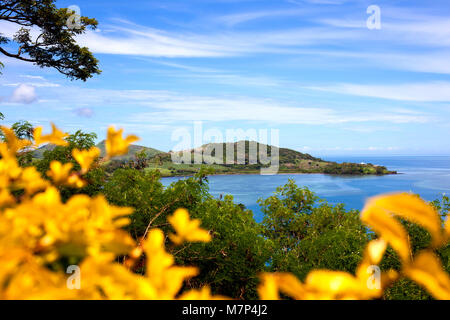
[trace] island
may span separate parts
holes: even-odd
[[[259,174],[262,167],[269,167],[260,163],[259,152],[263,147],[269,157],[278,152],[279,174],[299,173],[310,174],[318,173],[334,175],[378,175],[397,174],[397,172],[389,170],[384,166],[367,163],[354,163],[348,162],[340,163],[328,161],[287,148],[277,148],[272,146],[250,141],[242,141],[231,143],[225,143],[205,144],[198,148],[175,152],[171,151],[165,152],[152,148],[135,145],[131,145],[128,154],[121,157],[104,163],[105,168],[111,172],[120,167],[131,167],[146,170],[158,170],[163,177],[180,176],[189,176],[195,174],[203,167],[209,168],[212,174]],[[252,144],[257,147],[258,155],[257,164],[252,164],[249,159],[249,152]],[[211,157],[206,162],[203,158],[201,163],[195,163],[195,153],[200,154],[208,152],[216,162],[212,164]],[[190,159],[184,163],[173,163],[173,156],[180,157],[184,151],[190,154]],[[103,140],[97,146],[101,151],[101,156],[105,155],[105,144]],[[232,162],[226,158],[228,148],[234,150]],[[222,158],[214,159],[216,150],[223,149]],[[241,162],[237,158],[238,150],[241,150]],[[245,149],[238,149],[238,143],[244,144]],[[243,158],[242,150],[245,150]]]

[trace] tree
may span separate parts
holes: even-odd
[[[252,212],[233,202],[232,196],[226,196],[224,200],[216,200],[208,191],[208,186],[205,175],[206,171],[202,170],[193,177],[177,181],[166,187],[161,183],[159,172],[152,170],[140,170],[128,168],[115,170],[109,178],[102,191],[106,196],[109,202],[115,205],[133,207],[134,211],[130,216],[131,224],[125,228],[137,241],[153,228],[161,228],[166,234],[173,231],[166,219],[178,208],[187,208],[193,218],[200,219],[202,228],[210,231],[213,240],[208,243],[190,243],[181,247],[175,247],[168,242],[167,250],[176,257],[177,264],[190,266],[195,265],[200,268],[200,275],[189,282],[187,288],[198,288],[209,284],[213,293],[241,298],[257,298],[256,288],[259,281],[257,276],[265,270],[265,265],[269,257],[265,239],[260,234],[260,226],[255,222]],[[138,268],[136,272],[143,271]]]
[[[367,230],[360,221],[358,211],[354,210],[346,211],[343,205],[332,206],[324,201],[320,201],[308,188],[299,188],[291,179],[287,185],[278,188],[274,195],[264,200],[259,201],[264,215],[263,224],[263,233],[266,238],[273,243],[271,266],[271,271],[292,272],[303,280],[312,269],[327,269],[354,272],[361,259],[363,250],[369,239]]]
[[[11,128],[15,133],[16,137],[17,137],[21,139],[33,140],[33,136],[34,128],[32,124],[27,121],[19,121],[14,123],[11,127]]]
[[[0,20],[11,22],[21,26],[12,39],[0,34],[0,52],[6,56],[35,64],[41,67],[49,67],[54,68],[71,79],[79,79],[85,81],[92,76],[101,72],[98,67],[98,61],[86,47],[80,47],[75,41],[75,36],[85,33],[86,28],[95,29],[98,23],[93,18],[74,16],[73,11],[65,8],[59,9],[54,4],[55,0],[5,0],[0,2]],[[39,29],[38,37],[32,37],[31,28]],[[7,50],[6,45],[11,48],[11,44],[16,48],[14,52]],[[77,19],[76,25],[72,26],[73,19]]]
[[[31,123],[27,121],[19,121],[14,123],[11,127],[15,134],[19,139],[24,139],[28,140],[33,141],[33,133],[34,129]],[[17,157],[19,164],[23,166],[29,166],[32,162],[32,148],[26,148],[17,153]],[[5,136],[2,130],[0,130],[0,141],[5,141]],[[0,118],[1,120],[3,115],[0,112]]]
[[[411,280],[407,279],[401,279],[385,291],[384,296],[385,299],[396,300],[429,300],[434,298],[423,288]],[[430,246],[431,242],[431,235],[427,230],[420,226],[404,219],[400,219],[403,226],[408,233],[408,236],[411,243],[412,254],[413,256],[422,250]],[[382,270],[388,270],[390,269],[401,270],[401,260],[393,249],[389,247],[380,265]],[[443,195],[441,199],[434,200],[431,204],[441,216],[442,226],[448,215],[450,207],[450,200],[448,196]],[[442,262],[446,272],[450,272],[450,243],[434,251],[439,257]]]
[[[98,136],[94,133],[86,133],[78,129],[74,134],[71,134],[64,139],[69,143],[68,146],[61,146],[47,145],[36,150],[35,153],[44,150],[42,159],[36,161],[35,166],[38,171],[45,177],[52,161],[58,161],[62,163],[72,163],[75,172],[80,170],[80,166],[75,160],[72,155],[72,150],[75,149],[84,150],[89,149],[95,145],[95,140]],[[66,200],[75,194],[86,194],[90,196],[96,195],[102,190],[104,182],[105,176],[103,168],[97,165],[93,165],[91,170],[85,175],[82,177],[89,183],[84,188],[78,189],[67,187],[60,187],[60,192],[63,200]]]

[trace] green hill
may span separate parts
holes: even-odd
[[[321,173],[343,175],[361,175],[392,174],[396,173],[382,166],[378,166],[370,164],[344,163],[338,163],[326,161],[312,156],[308,154],[285,148],[278,148],[268,145],[256,143],[256,147],[258,158],[257,164],[250,164],[249,159],[249,152],[250,146],[249,141],[240,141],[245,143],[244,146],[243,160],[238,162],[237,155],[237,148],[238,142],[234,143],[222,143],[206,144],[198,148],[184,151],[191,153],[191,159],[190,163],[176,164],[172,162],[172,155],[181,156],[183,152],[162,153],[151,158],[148,164],[148,170],[159,170],[162,174],[167,176],[178,175],[191,175],[198,171],[200,167],[205,165],[214,168],[217,174],[242,174],[259,173],[261,168],[270,166],[261,164],[259,157],[259,149],[266,147],[268,157],[270,157],[275,149],[278,149],[279,159],[279,173]],[[212,155],[207,162],[203,157],[203,164],[194,164],[194,153],[204,153]],[[226,156],[227,147],[233,150],[233,159],[228,165],[228,160]],[[218,155],[214,150],[219,150],[223,150],[222,160],[219,160]]]
[[[152,148],[143,146],[135,145],[130,145],[129,150],[127,154],[119,157],[116,157],[115,160],[124,161],[134,160],[136,154],[145,150],[145,152],[148,158],[152,158],[159,154],[163,153],[165,152]],[[105,140],[102,141],[96,145],[101,151],[101,157],[104,157],[106,154]]]
[[[120,157],[116,157],[115,160],[123,161],[127,161],[135,159],[135,155],[143,150],[145,150],[148,158],[151,158],[158,154],[164,153],[164,152],[156,149],[143,146],[135,145],[131,145],[127,154]],[[51,144],[46,144],[37,149],[33,153],[33,158],[42,159],[45,151],[52,150],[57,146]],[[105,142],[104,140],[96,145],[101,151],[101,157],[104,157],[106,153]]]
[[[191,162],[178,164],[172,161],[172,156],[181,156],[183,152],[165,152],[152,148],[136,145],[130,145],[128,154],[113,159],[104,165],[112,171],[119,167],[127,166],[136,160],[135,154],[145,151],[148,159],[143,162],[143,166],[148,170],[159,170],[163,176],[168,176],[191,175],[196,173],[203,165],[214,169],[216,174],[255,174],[260,173],[261,168],[267,167],[271,164],[264,164],[259,157],[259,152],[262,148],[263,154],[267,149],[267,156],[269,160],[276,154],[275,150],[278,150],[279,173],[320,173],[342,175],[371,175],[394,174],[397,172],[389,171],[386,167],[369,164],[345,163],[339,163],[326,161],[308,154],[285,148],[278,148],[268,145],[256,143],[257,157],[257,164],[251,164],[249,160],[250,141],[240,141],[244,146],[244,151],[239,162],[237,156],[239,142],[233,143],[221,143],[207,144],[195,149],[186,150],[191,156]],[[56,146],[48,144],[41,147],[33,152],[33,158],[42,159],[45,151],[51,150]],[[194,152],[212,155],[207,161],[204,156],[202,164],[194,164]],[[105,157],[105,140],[96,145],[101,151],[101,157]],[[234,151],[232,160],[227,159],[227,148]],[[222,160],[219,159],[219,155],[214,152],[221,149],[223,150]],[[275,163],[277,159],[273,158],[271,163]]]
[[[43,159],[44,153],[45,151],[49,151],[53,150],[56,146],[56,145],[51,144],[47,144],[38,148],[32,152],[32,157],[38,159]]]

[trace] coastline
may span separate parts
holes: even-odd
[[[383,174],[333,174],[317,172],[280,172],[272,176],[285,175],[321,175],[341,177],[367,177],[374,176],[379,177],[383,176],[400,175],[405,173],[399,173],[399,172]],[[260,175],[260,170],[257,171],[244,173],[240,172],[232,173],[234,172],[220,173],[209,174],[206,176],[230,176],[243,175],[241,176],[248,175]],[[195,173],[193,174],[183,174],[177,175],[161,176],[161,179],[166,178],[185,178],[194,177]]]

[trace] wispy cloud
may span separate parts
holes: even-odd
[[[13,103],[24,104],[30,104],[36,101],[38,98],[34,87],[25,84],[21,84],[14,90],[11,97],[9,101]]]
[[[314,87],[307,87],[311,89],[332,92],[342,94],[386,99],[403,101],[426,102],[450,102],[450,82],[431,82],[429,83],[411,83],[401,84],[379,85],[347,84],[341,84],[328,86]]]

